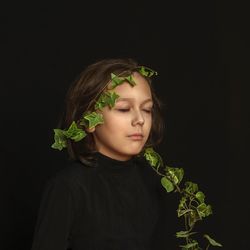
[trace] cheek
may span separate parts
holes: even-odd
[[[127,127],[130,122],[131,118],[125,114],[112,112],[104,116],[104,125],[111,130],[116,130],[120,128]]]
[[[152,115],[149,115],[146,120],[146,125],[148,130],[149,129],[150,130],[152,126]]]
[[[106,115],[104,118],[104,123],[96,127],[96,131],[99,135],[102,133],[106,135],[106,136],[110,136],[119,134],[124,131],[127,127],[128,121],[128,119],[121,119],[121,117],[114,116],[110,115]]]
[[[146,123],[143,125],[145,125],[144,130],[146,136],[147,136],[146,140],[147,140],[150,134],[152,127],[152,118],[148,118]]]

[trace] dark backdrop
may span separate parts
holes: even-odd
[[[158,71],[159,75],[155,80],[154,86],[166,105],[164,112],[166,127],[164,141],[159,149],[168,165],[184,168],[186,178],[198,183],[201,190],[205,191],[207,202],[213,206],[214,214],[203,222],[208,233],[224,245],[224,249],[247,249],[249,233],[249,162],[248,158],[249,124],[249,57],[250,53],[249,20],[248,8],[240,2],[232,4],[228,1],[195,1],[127,2],[83,2],[81,6],[73,3],[48,4],[38,3],[26,4],[21,1],[17,3],[10,3],[1,9],[2,22],[1,36],[2,66],[0,100],[1,114],[1,142],[0,147],[1,157],[0,192],[1,238],[0,249],[5,250],[25,250],[30,249],[41,193],[46,179],[63,166],[66,155],[49,148],[53,141],[53,131],[62,107],[64,95],[71,81],[84,67],[98,59],[109,57],[132,57]]]

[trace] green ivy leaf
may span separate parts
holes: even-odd
[[[196,209],[196,212],[195,210],[191,210],[189,214],[189,218],[188,223],[190,228],[192,228],[196,222],[201,220],[201,218],[198,213]]]
[[[177,213],[178,217],[180,217],[187,213],[191,211],[192,210],[188,209],[187,201],[187,197],[183,196],[183,198],[182,196],[178,206]]]
[[[205,216],[208,216],[212,214],[213,212],[212,213],[212,209],[211,205],[207,205],[207,207],[205,211]]]
[[[181,245],[180,247],[182,247],[184,249],[190,249],[196,247],[198,247],[198,242],[194,240],[193,241],[192,243],[189,243],[185,245]]]
[[[202,203],[197,207],[197,211],[199,215],[201,218],[204,217],[205,217],[205,212],[207,208],[206,204],[205,203]]]
[[[179,204],[179,209],[185,209],[187,206],[187,197],[183,196],[182,196],[180,201]]]
[[[178,209],[177,212],[177,216],[180,217],[188,213],[191,214],[194,214],[194,210],[190,209]],[[193,220],[195,219],[193,218],[191,218],[193,216],[190,215],[190,217],[191,219],[193,224],[193,221],[197,221],[195,220],[197,219]]]
[[[71,139],[75,141],[75,142],[79,141],[85,137],[86,135],[85,131],[77,127],[77,125],[74,120],[68,129],[69,130],[54,129],[54,138],[55,142],[53,143],[51,147],[55,149],[62,150],[62,149],[67,147],[67,139]]]
[[[167,192],[170,192],[174,190],[174,186],[172,182],[165,177],[162,177],[161,179],[161,183],[164,188],[165,188]]]
[[[202,203],[197,207],[197,211],[200,217],[203,218],[201,217],[206,217],[210,215],[212,212],[211,206],[209,205],[204,204],[206,203]]]
[[[204,203],[205,197],[204,193],[200,191],[198,191],[195,195],[195,196],[198,200],[200,203]]]
[[[175,184],[179,184],[183,178],[184,174],[184,170],[181,168],[176,168],[168,167],[167,165],[166,169],[166,173],[169,177]]]
[[[116,75],[113,73],[111,73],[111,88],[114,88],[119,85],[125,81],[125,78],[124,77],[120,77]]]
[[[119,95],[114,92],[108,92],[107,94],[108,98],[107,101],[107,105],[111,108],[115,106],[115,103],[116,101],[119,97]]]
[[[155,151],[154,150],[152,147],[149,147],[145,149],[144,154],[144,155],[146,159],[152,167],[156,168],[158,170],[160,166],[162,166],[163,162],[162,164],[162,159],[160,155]]]
[[[94,112],[91,113],[84,116],[84,119],[88,121],[88,128],[90,128],[90,129],[94,127],[99,124],[103,124],[104,122],[102,114]]]
[[[54,129],[54,140],[55,142],[50,146],[54,149],[57,149],[61,151],[62,149],[67,147],[66,140],[66,138],[64,134],[64,130],[58,129]]]
[[[68,129],[68,130],[63,132],[66,137],[75,141],[76,142],[82,140],[86,135],[85,131],[77,127],[77,125],[75,121],[73,121],[69,128]]]
[[[147,67],[143,66],[142,65],[139,69],[139,71],[142,75],[146,77],[150,77],[154,75],[158,75],[159,74],[155,71]]]
[[[208,235],[206,234],[204,234],[204,238],[206,238],[212,246],[215,246],[222,247],[222,244],[221,244],[217,242]]]
[[[192,235],[196,234],[197,232],[183,231],[178,231],[180,232],[176,232],[176,237],[179,238],[186,238],[191,236]]]
[[[126,81],[132,86],[135,86],[136,84],[132,76],[133,75],[130,75],[126,77],[120,77],[116,75],[113,73],[111,73],[111,87],[112,89]]]
[[[106,91],[104,92],[103,92],[101,96],[99,98],[95,105],[95,109],[97,110],[101,110],[103,107],[108,106],[111,108],[114,107],[116,101],[119,97],[119,95],[114,92]]]
[[[178,208],[181,209],[186,209],[187,205],[186,203],[187,199],[188,198],[184,196],[180,198],[182,199],[180,200]]]
[[[133,75],[130,75],[124,78],[129,82],[129,83],[132,87],[136,85],[136,84],[132,76]]]
[[[90,114],[92,113],[89,111],[88,111],[86,112],[82,115],[82,117],[79,122],[80,125],[86,127],[87,129],[89,125],[89,121],[85,119],[85,115],[86,116]]]
[[[185,191],[186,191],[193,194],[197,192],[198,190],[198,185],[197,184],[190,181],[186,181],[188,182],[185,182]]]

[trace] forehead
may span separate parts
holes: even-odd
[[[134,81],[136,82],[135,86],[131,86],[129,83],[125,82],[117,86],[114,90],[120,97],[121,98],[131,98],[141,100],[151,98],[152,100],[152,96],[150,87],[146,79],[138,73],[136,71],[132,76]]]

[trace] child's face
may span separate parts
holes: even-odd
[[[151,129],[152,121],[152,116],[151,112],[153,104],[151,92],[150,88],[146,80],[138,73],[134,73],[133,78],[136,83],[137,84],[133,87],[126,82],[117,86],[114,90],[120,97],[116,100],[116,104],[112,110],[107,106],[103,108],[103,112],[104,124],[96,126],[93,132],[94,137],[97,149],[99,152],[114,159],[121,160],[127,160],[141,151],[148,138]]]

